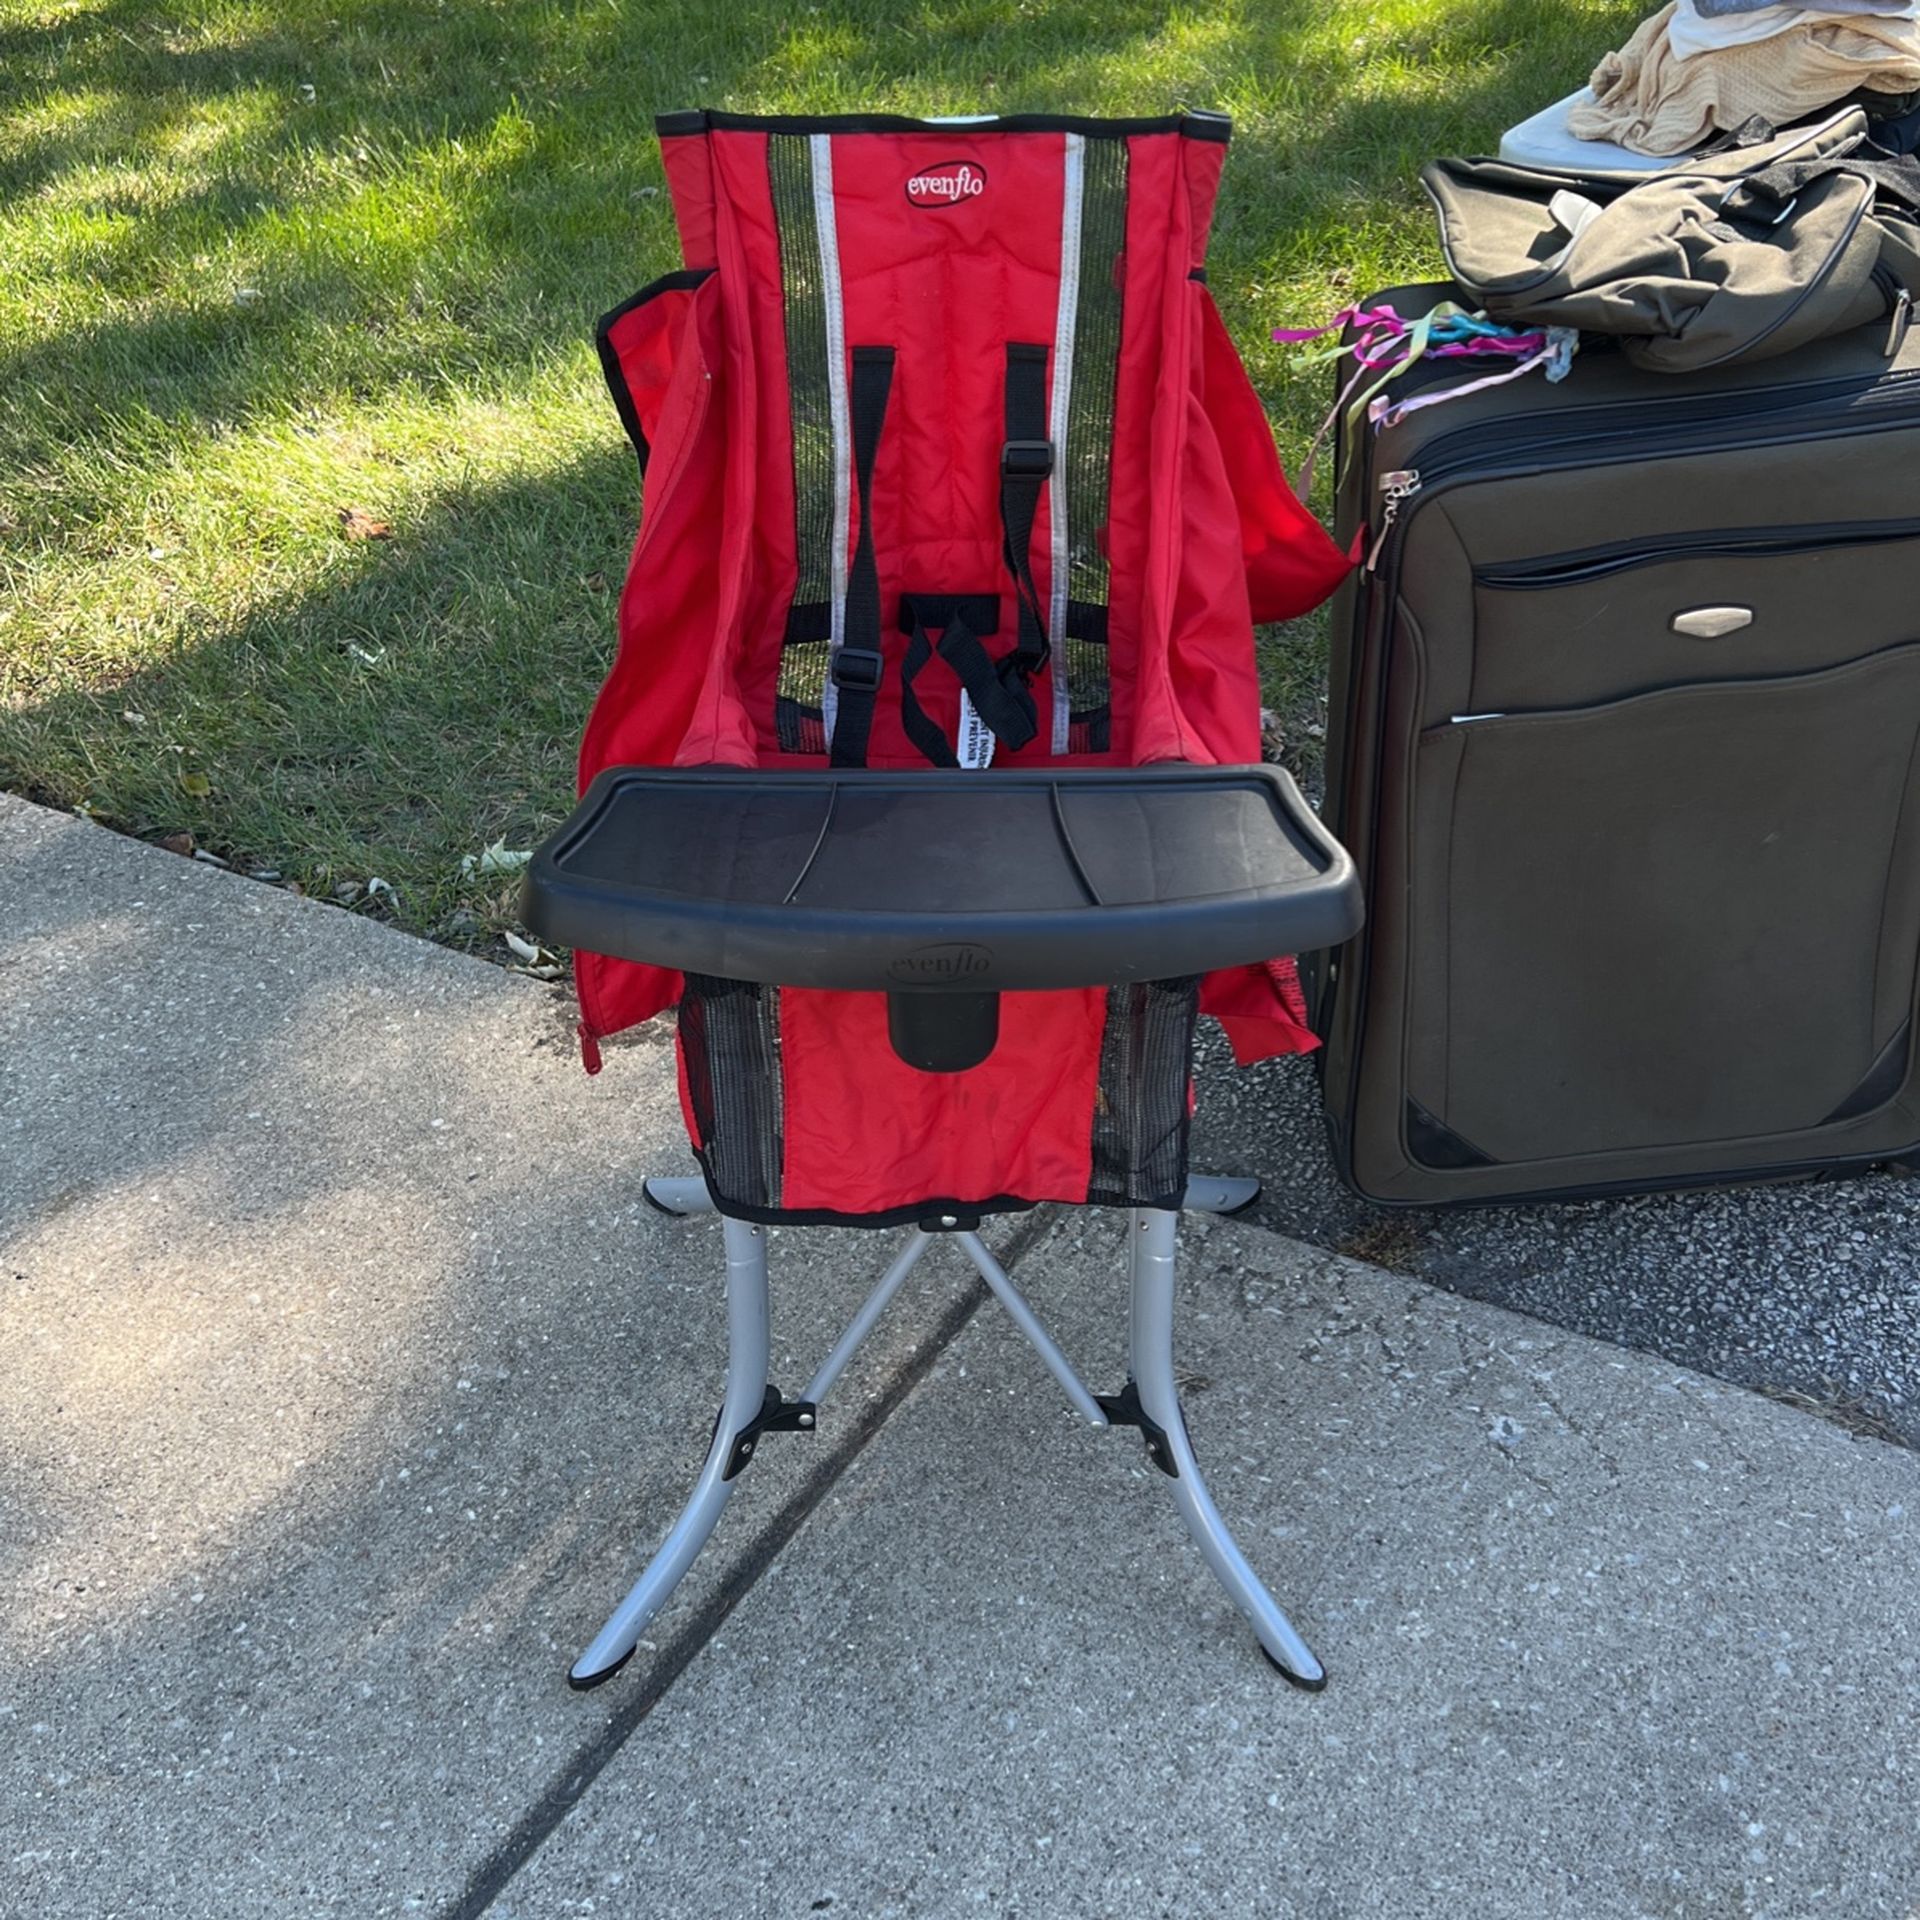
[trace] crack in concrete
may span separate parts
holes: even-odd
[[[550,1837],[784,1551],[814,1511],[824,1503],[886,1423],[931,1373],[992,1294],[978,1281],[943,1314],[926,1343],[911,1355],[867,1404],[854,1431],[807,1478],[752,1541],[739,1552],[724,1582],[659,1652],[634,1692],[601,1730],[571,1753],[543,1792],[471,1874],[460,1894],[445,1908],[441,1920],[480,1920]],[[1052,1226],[1050,1213],[1029,1218],[1011,1237],[999,1257],[1011,1268]]]
[[[1550,1498],[1557,1501],[1559,1497],[1555,1488],[1550,1482],[1518,1458],[1513,1449],[1502,1444],[1497,1437],[1489,1433],[1487,1441],[1512,1470],[1518,1473]]]
[[[1717,1417],[1709,1396],[1691,1381],[1676,1381],[1676,1385],[1732,1456],[1739,1461],[1749,1478],[1759,1478],[1762,1471],[1753,1458]]]

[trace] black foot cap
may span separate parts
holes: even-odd
[[[1261,1655],[1266,1662],[1290,1684],[1300,1691],[1316,1694],[1326,1688],[1327,1676],[1323,1670],[1318,1678],[1310,1679],[1299,1674],[1276,1659],[1264,1645],[1257,1642]]]
[[[655,1211],[668,1217],[678,1219],[688,1217],[682,1210],[669,1207],[656,1198],[652,1190],[650,1181],[642,1180],[642,1197],[646,1204]],[[609,1669],[610,1672],[618,1669]]]
[[[577,1692],[590,1691],[616,1676],[631,1659],[637,1648],[631,1649],[612,1664],[586,1676],[582,1676],[570,1671],[568,1675],[568,1687]]]

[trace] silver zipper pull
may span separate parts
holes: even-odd
[[[1392,470],[1381,475],[1378,484],[1384,499],[1384,507],[1377,534],[1365,564],[1367,572],[1372,572],[1377,565],[1389,533],[1397,518],[1402,502],[1419,491],[1422,479],[1416,470]]]
[[[1912,317],[1913,297],[1911,291],[1903,286],[1896,297],[1884,356],[1892,360],[1898,354],[1903,346]]]

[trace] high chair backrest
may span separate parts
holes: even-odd
[[[912,765],[966,753],[955,733],[964,688],[1006,724],[972,758],[1256,759],[1258,744],[1250,621],[1283,617],[1323,598],[1345,564],[1284,484],[1266,422],[1204,285],[1206,238],[1229,127],[1214,114],[1113,122],[1037,116],[940,124],[886,116],[800,120],[689,112],[659,122],[686,263],[603,322],[602,348],[616,400],[648,463],[647,566],[621,622],[640,683],[611,701],[589,758],[759,762],[827,754],[831,732],[843,764]],[[972,640],[928,672],[936,635],[958,616]]]

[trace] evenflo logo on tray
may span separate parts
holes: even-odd
[[[907,180],[905,190],[908,201],[918,207],[932,208],[952,206],[983,194],[986,184],[986,176],[981,168],[970,162],[952,161],[933,166],[916,173]]]

